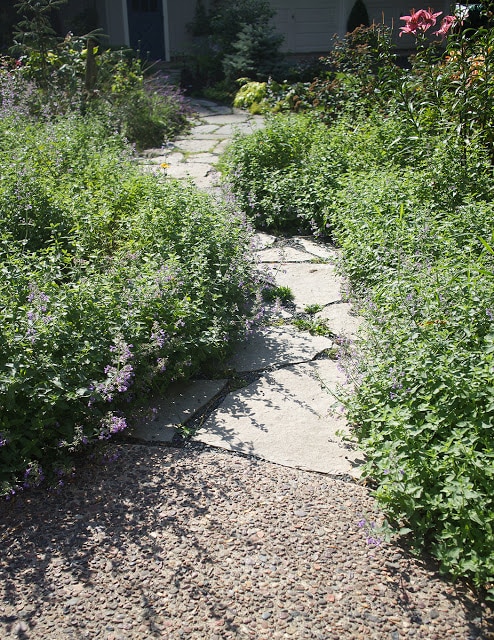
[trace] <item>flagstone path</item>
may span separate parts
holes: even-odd
[[[258,263],[273,275],[276,285],[289,287],[294,296],[293,303],[283,308],[282,317],[272,316],[266,326],[260,327],[237,349],[224,368],[230,374],[221,380],[196,380],[187,385],[179,384],[171,388],[166,398],[157,399],[151,419],[141,419],[128,434],[142,441],[171,442],[177,435],[177,428],[184,425],[193,431],[193,440],[217,447],[248,454],[282,465],[330,474],[358,476],[363,455],[341,437],[348,429],[338,399],[344,379],[334,358],[339,338],[354,338],[359,321],[341,295],[342,280],[335,272],[336,251],[331,246],[307,237],[279,238],[266,234],[258,234]],[[215,165],[235,132],[248,133],[263,127],[263,118],[203,101],[194,104],[199,120],[190,135],[175,141],[164,150],[148,151],[146,163],[151,171],[165,171],[169,177],[192,180],[199,188],[214,192],[219,178]],[[295,327],[293,321],[300,316],[317,323],[323,321],[332,333],[331,337],[310,334]],[[317,305],[320,310],[312,314],[305,312],[310,305]]]

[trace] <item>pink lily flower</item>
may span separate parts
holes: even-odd
[[[428,10],[422,9],[416,12],[413,8],[411,11],[411,15],[407,16],[402,16],[400,19],[405,21],[406,24],[400,28],[400,37],[405,33],[410,33],[415,35],[419,32],[425,33],[428,29],[436,24],[438,18],[443,12],[438,12],[434,13],[430,6]]]
[[[442,19],[440,28],[437,31],[433,32],[435,36],[436,35],[443,37],[445,37],[456,20],[455,16],[451,15],[447,15]]]

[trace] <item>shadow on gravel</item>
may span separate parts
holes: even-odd
[[[242,457],[229,456],[228,469],[224,469],[225,457],[209,458],[208,466],[194,474],[200,451],[155,446],[109,445],[105,464],[92,463],[81,466],[76,479],[57,494],[32,490],[13,503],[0,503],[0,637],[36,640],[98,638],[167,638],[169,627],[184,618],[184,637],[241,637],[240,619],[228,613],[228,597],[222,587],[233,554],[236,562],[258,562],[256,554],[270,552],[270,535],[259,538],[248,511],[259,498],[249,476],[255,467],[234,466]],[[288,503],[271,501],[259,514],[282,531],[283,547],[275,547],[294,575],[303,567],[315,584],[325,586],[340,585],[340,589],[316,592],[301,591],[297,597],[306,603],[323,601],[325,616],[352,616],[357,607],[361,622],[371,628],[376,613],[417,625],[417,638],[442,637],[428,634],[429,620],[439,617],[446,598],[462,608],[468,625],[467,635],[463,624],[459,635],[447,635],[458,640],[494,638],[492,621],[467,589],[455,589],[437,576],[437,566],[427,562],[427,572],[416,568],[422,565],[405,550],[390,544],[369,555],[361,531],[345,527],[355,520],[351,499],[364,493],[360,488],[342,498],[326,488],[324,501],[312,512],[298,512],[291,486],[287,486]],[[318,560],[321,566],[315,574],[298,558],[310,533],[296,527],[311,520],[316,532],[321,525],[333,527]],[[208,626],[196,632],[186,630],[188,613]],[[428,592],[427,580],[435,582],[435,600],[423,600],[421,590]],[[394,631],[382,640],[402,640],[408,636]],[[349,545],[342,559],[334,544]],[[378,605],[383,588],[388,614]],[[244,506],[237,510],[235,495]],[[352,567],[354,557],[359,570]],[[355,635],[341,635],[345,640]],[[306,578],[299,577],[296,586]]]
[[[143,638],[162,638],[169,614],[155,596],[157,584],[166,593],[181,593],[192,603],[200,598],[210,603],[208,614],[210,621],[222,616],[207,577],[214,567],[209,552],[201,543],[195,523],[207,520],[210,502],[225,499],[216,482],[212,493],[205,481],[191,482],[189,467],[172,464],[177,458],[190,456],[190,451],[164,447],[127,446],[110,446],[112,454],[101,463],[94,460],[79,469],[76,480],[62,489],[51,493],[37,489],[20,496],[12,503],[0,503],[0,637],[30,638],[34,637],[97,638],[101,629],[111,630],[118,614],[131,625],[137,620]],[[212,521],[205,526],[221,529],[223,523]],[[227,622],[227,628],[234,633],[238,630],[235,624]],[[239,491],[243,490],[241,480],[235,479]],[[184,549],[183,555],[169,552]],[[87,624],[92,617],[95,624]]]

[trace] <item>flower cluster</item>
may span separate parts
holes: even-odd
[[[100,394],[102,398],[108,402],[113,402],[115,392],[124,393],[129,389],[133,382],[134,376],[134,368],[128,361],[134,357],[131,351],[133,346],[126,343],[121,337],[117,337],[115,344],[110,347],[110,351],[114,354],[112,363],[105,366],[104,371],[107,377],[106,380],[96,385],[95,390]]]
[[[109,411],[100,422],[99,435],[99,440],[107,440],[111,438],[111,436],[124,431],[127,427],[127,422],[125,417],[119,414]]]
[[[27,322],[27,329],[26,336],[29,341],[35,343],[38,333],[36,325],[40,320],[46,325],[50,323],[53,318],[47,314],[47,306],[51,299],[43,292],[39,289],[37,283],[30,283],[29,288],[30,292],[28,296],[27,301],[32,307],[28,309],[26,314]]]
[[[436,25],[437,19],[443,12],[434,12],[429,6],[428,10],[423,9],[416,11],[413,8],[410,15],[403,16],[399,19],[405,21],[405,25],[400,28],[400,37],[404,34],[410,34],[414,35],[423,34],[431,28]],[[437,31],[433,32],[436,35],[443,37],[448,33],[456,18],[451,15],[447,15],[442,19],[440,27]]]
[[[455,16],[451,15],[447,15],[442,19],[440,28],[433,34],[443,37],[447,35],[453,25],[455,24],[456,20]]]
[[[41,466],[38,462],[31,462],[24,471],[22,488],[27,489],[33,487],[37,487],[42,484],[44,478],[44,474],[43,470]]]
[[[368,522],[365,518],[361,518],[357,524],[359,528],[364,530],[367,532],[366,541],[368,546],[373,547],[379,547],[383,544],[383,539],[376,536],[375,532],[376,528],[376,524],[373,522]]]

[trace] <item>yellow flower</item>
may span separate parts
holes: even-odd
[[[169,163],[164,162],[160,164],[160,167],[166,170],[170,165],[169,164]]]

